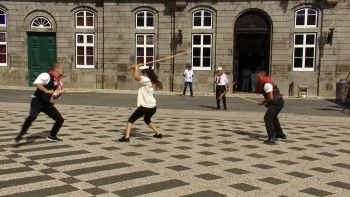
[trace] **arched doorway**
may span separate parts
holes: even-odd
[[[234,77],[233,81],[236,81],[235,87],[233,91],[241,91],[243,88],[243,84],[248,82],[248,73],[247,68],[254,72],[260,68],[268,73],[270,72],[270,23],[267,17],[262,13],[258,11],[248,11],[240,16],[236,21],[234,28],[234,52],[233,56],[234,64],[233,69]],[[252,91],[250,76],[249,74],[249,88],[247,91]]]

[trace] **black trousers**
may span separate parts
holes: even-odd
[[[216,96],[217,104],[217,108],[220,108],[220,98],[219,100],[220,95],[226,91],[226,86],[224,85],[216,85]],[[223,107],[226,108],[226,94],[222,97],[223,103]]]
[[[34,120],[36,119],[40,112],[43,112],[55,121],[50,133],[50,136],[56,136],[64,122],[63,118],[59,112],[53,105],[54,104],[46,104],[42,102],[35,98],[33,98],[31,102],[31,107],[29,115],[26,119],[23,125],[21,130],[20,135],[24,135],[27,131],[31,125]]]
[[[144,116],[144,122],[148,125],[152,122],[151,119],[151,118],[156,112],[156,107],[152,108],[146,108],[141,106],[136,109],[136,110],[130,117],[128,121],[129,122],[133,124],[135,121],[143,116]]]
[[[283,131],[280,125],[278,117],[277,117],[279,113],[282,109],[284,105],[284,101],[281,97],[281,99],[279,99],[270,104],[266,113],[264,117],[265,124],[268,136],[270,137],[268,138],[274,137],[274,136],[283,134]]]

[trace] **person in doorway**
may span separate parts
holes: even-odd
[[[246,68],[242,71],[243,77],[243,83],[241,91],[248,91],[250,80],[251,76],[251,72],[250,68]]]
[[[54,63],[50,72],[48,73],[41,73],[36,79],[33,84],[38,88],[32,96],[30,112],[24,123],[20,132],[15,139],[16,142],[19,142],[37,117],[41,111],[43,112],[55,121],[50,133],[51,134],[47,137],[47,141],[62,141],[62,139],[58,138],[57,134],[64,122],[64,120],[61,115],[59,111],[54,107],[54,103],[51,102],[51,98],[56,100],[66,93],[62,88],[63,84],[60,80],[61,76],[63,76],[64,70],[63,66],[59,63]]]
[[[261,91],[265,99],[264,100],[259,102],[258,105],[264,105],[268,108],[266,113],[264,117],[265,124],[268,136],[268,139],[263,142],[269,144],[274,143],[276,142],[278,138],[286,139],[287,137],[283,132],[282,128],[281,128],[279,120],[277,116],[284,106],[284,101],[280,92],[278,88],[271,78],[267,76],[265,71],[260,71],[257,76],[258,83],[260,84],[259,86],[258,95]]]
[[[218,67],[217,72],[217,76],[216,74],[214,83],[216,83],[216,94],[217,106],[216,110],[220,110],[220,98],[219,100],[220,95],[226,91],[229,87],[228,80],[226,74],[221,70],[223,70],[222,67]],[[223,106],[224,110],[227,110],[226,100],[226,96],[225,94],[222,98],[223,102]]]
[[[138,68],[143,65],[134,65],[132,67],[134,80],[138,82],[140,86],[138,90],[137,107],[136,111],[131,115],[127,123],[125,134],[119,141],[124,142],[130,142],[130,137],[129,139],[131,129],[134,122],[138,119],[144,116],[144,121],[148,126],[154,130],[156,134],[152,137],[159,138],[163,138],[162,134],[158,130],[155,124],[151,121],[151,117],[155,114],[157,109],[156,106],[156,100],[153,95],[153,84],[155,83],[158,88],[161,89],[163,88],[162,84],[159,80],[157,75],[155,74],[153,70],[149,69],[142,70],[142,76],[139,76]]]
[[[253,93],[257,92],[257,88],[256,85],[257,87],[256,83],[257,79],[257,75],[256,70],[253,70],[251,74],[251,81],[252,91]]]
[[[192,86],[192,79],[194,75],[194,73],[192,69],[192,66],[190,65],[187,67],[189,68],[184,71],[183,75],[185,78],[184,90],[183,91],[182,97],[184,97],[186,93],[187,86],[189,85],[190,89],[191,96],[194,97]]]

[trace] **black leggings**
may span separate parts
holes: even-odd
[[[63,124],[64,120],[58,110],[51,104],[47,104],[43,103],[35,98],[33,98],[31,102],[31,107],[29,116],[28,116],[23,125],[21,130],[20,135],[24,135],[34,120],[36,119],[40,112],[43,112],[55,121],[55,122],[50,133],[50,136],[56,136],[59,130]]]
[[[144,116],[144,122],[148,125],[152,122],[151,119],[151,118],[156,112],[156,107],[152,108],[147,108],[140,106],[130,117],[128,121],[129,122],[133,124],[135,121],[143,116]]]

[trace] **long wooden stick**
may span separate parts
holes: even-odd
[[[93,93],[97,91],[95,90],[88,90],[84,91],[74,90],[66,90],[66,93]]]
[[[172,58],[178,56],[186,54],[192,52],[192,50],[190,50],[180,53],[170,56],[156,60],[144,63],[137,64],[138,67],[140,67],[144,65],[149,64],[160,61]]]
[[[249,101],[256,103],[260,103],[257,101],[253,101],[255,100],[248,99],[244,97],[236,95],[237,94],[231,94],[235,96],[243,99]]]
[[[221,99],[228,91],[235,83],[234,81],[227,90],[220,95],[219,99]]]

